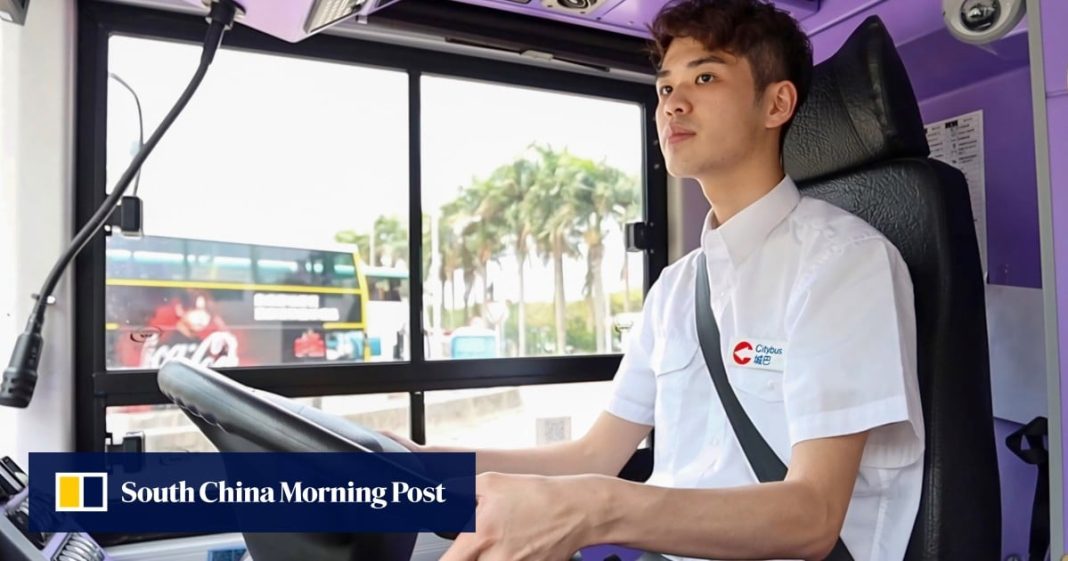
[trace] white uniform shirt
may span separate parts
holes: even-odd
[[[654,470],[648,484],[676,488],[724,488],[758,483],[724,413],[703,358],[696,333],[694,295],[699,251],[706,255],[713,310],[721,333],[721,352],[731,385],[756,427],[787,466],[795,443],[871,430],[841,536],[855,561],[901,561],[918,511],[922,481],[924,433],[916,370],[915,312],[911,279],[897,249],[869,224],[836,206],[800,195],[789,176],[766,195],[718,227],[709,212],[700,247],[665,269],[647,295],[641,320],[631,332],[606,410],[628,421],[656,427]]]

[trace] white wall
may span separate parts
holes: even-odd
[[[38,291],[44,278],[70,238],[73,213],[74,68],[76,37],[76,0],[48,0],[31,3],[25,27],[3,23],[0,33],[0,222],[0,364],[6,368],[13,342],[24,326],[33,302],[28,295]],[[46,317],[45,342],[36,391],[29,409],[0,411],[0,455],[11,455],[25,467],[29,451],[64,451],[73,449],[72,302],[68,273],[54,295],[58,300]]]
[[[13,78],[5,69],[5,35],[11,35],[10,26],[0,22],[0,368],[5,367],[7,354],[10,350],[16,331],[16,321],[14,315],[14,286],[15,282],[14,251],[14,243],[11,224],[13,223],[13,200],[12,183],[10,171],[13,166],[12,152],[8,149],[7,131],[13,128],[11,111],[5,111],[7,105],[5,100],[9,97],[7,84],[11,83]],[[0,409],[0,455],[6,455],[14,450],[14,412],[6,409]]]

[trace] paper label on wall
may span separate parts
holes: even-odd
[[[571,440],[571,417],[540,417],[536,419],[536,445],[540,446],[557,442],[565,442]]]
[[[964,174],[969,190],[979,249],[985,279],[987,270],[986,204],[985,187],[985,161],[983,127],[983,112],[980,110],[926,125],[926,134],[931,153],[930,157],[956,167]]]

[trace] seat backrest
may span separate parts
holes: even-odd
[[[834,56],[816,66],[811,91],[786,137],[783,162],[804,195],[822,199],[861,217],[882,232],[898,248],[908,266],[914,286],[918,344],[918,371],[926,433],[926,447],[922,499],[905,561],[993,561],[1000,556],[1000,495],[991,403],[985,313],[984,284],[969,195],[964,176],[954,168],[931,159],[918,106],[906,72],[887,30],[876,16],[862,23]]]

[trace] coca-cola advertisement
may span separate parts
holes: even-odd
[[[364,315],[368,295],[359,278],[357,258],[350,252],[266,246],[206,240],[146,236],[140,239],[108,238],[106,295],[107,361],[108,369],[156,369],[171,358],[183,358],[214,368],[344,360],[366,360],[369,347]]]
[[[156,369],[171,358],[185,358],[206,366],[221,367],[245,366],[331,360],[361,360],[364,340],[363,330],[353,329],[358,299],[355,295],[309,294],[304,295],[252,293],[240,290],[109,286],[108,365],[110,369],[134,368]],[[303,320],[318,317],[334,321]]]

